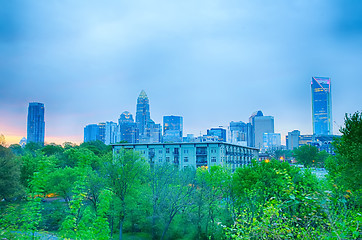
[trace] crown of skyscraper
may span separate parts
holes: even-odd
[[[144,90],[142,90],[138,98],[141,99],[148,99],[148,98]]]

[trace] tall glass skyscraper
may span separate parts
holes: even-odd
[[[138,142],[138,132],[136,127],[136,123],[134,121],[133,117],[131,113],[127,111],[124,111],[120,116],[119,121],[118,119],[119,127],[119,132],[120,136],[118,141],[125,141],[129,143],[134,143]]]
[[[333,133],[332,123],[331,96],[331,82],[330,78],[324,77],[312,77],[311,85],[312,97],[312,109],[313,127],[313,131],[314,135],[332,135]]]
[[[164,116],[163,119],[163,141],[166,142],[182,142],[183,134],[183,117],[181,116],[176,116],[170,115],[172,116]]]
[[[27,140],[28,144],[30,142],[39,143],[44,146],[45,125],[44,116],[44,105],[43,103],[31,102],[33,103],[29,103],[28,111],[27,128]]]
[[[137,127],[139,131],[140,136],[145,135],[145,131],[146,125],[149,121],[150,119],[150,117],[149,100],[144,90],[142,90],[137,100],[136,120]]]

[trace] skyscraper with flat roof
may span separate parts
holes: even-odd
[[[38,143],[42,145],[44,144],[45,127],[44,114],[44,103],[33,102],[29,104],[28,110],[27,127],[27,143],[31,142]]]
[[[182,142],[183,132],[183,117],[181,116],[176,116],[170,115],[172,116],[164,116],[163,119],[163,141],[166,142]]]
[[[313,129],[313,135],[333,135],[332,121],[332,117],[331,94],[331,82],[330,78],[324,77],[312,77],[311,85],[312,97],[312,107]]]

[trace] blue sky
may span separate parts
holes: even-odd
[[[86,124],[108,121],[116,121],[123,111],[129,111],[135,115],[136,99],[143,88],[150,98],[151,117],[160,124],[164,115],[183,115],[185,133],[204,134],[208,128],[226,125],[231,121],[247,121],[252,112],[262,110],[265,115],[275,116],[275,131],[284,134],[297,128],[304,134],[312,134],[310,81],[312,76],[323,76],[332,78],[332,108],[335,134],[339,132],[337,125],[343,125],[344,114],[362,110],[362,1],[303,0],[249,1],[187,1],[78,1],[62,0],[12,1],[0,0],[0,133],[4,134],[9,143],[19,141],[22,136],[26,136],[26,120],[28,103],[33,101],[44,102],[46,110],[46,141],[60,143],[66,141],[81,142],[83,138],[83,129]]]

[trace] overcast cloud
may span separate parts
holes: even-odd
[[[10,140],[19,141],[21,136],[26,136],[26,120],[28,103],[33,101],[44,102],[46,110],[46,141],[56,141],[60,143],[66,140],[81,142],[83,138],[83,129],[86,124],[108,121],[116,121],[121,113],[126,110],[135,115],[136,99],[143,88],[150,99],[151,117],[160,124],[164,115],[182,115],[184,119],[184,133],[204,134],[208,128],[228,125],[230,121],[247,121],[252,112],[262,110],[265,115],[275,116],[275,131],[284,134],[297,128],[304,134],[312,134],[310,83],[312,76],[323,76],[332,78],[332,111],[335,122],[334,132],[338,133],[338,124],[342,126],[344,114],[362,110],[362,1],[303,0],[251,1],[91,1],[66,1],[62,0],[12,1],[0,0],[0,131]]]

